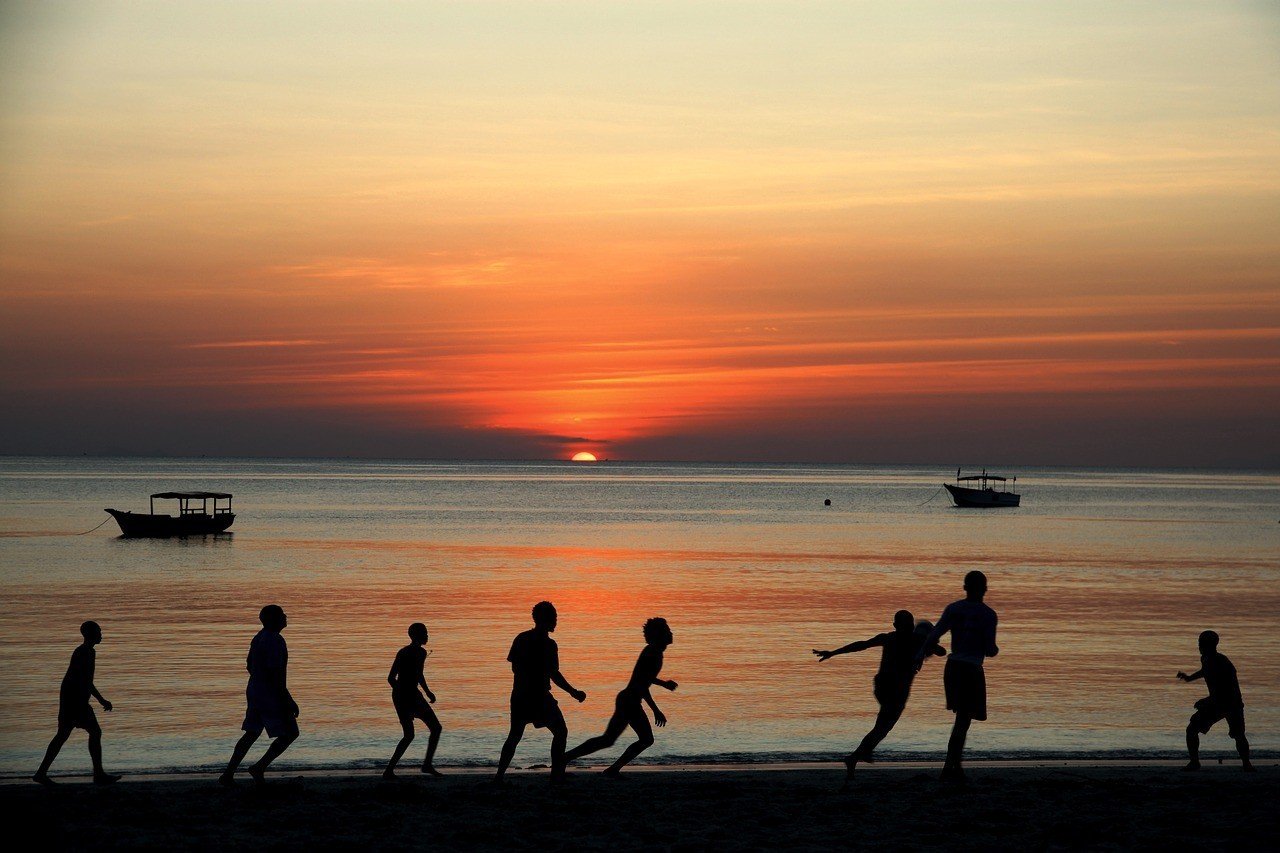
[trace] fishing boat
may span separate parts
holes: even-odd
[[[985,467],[980,474],[961,476],[961,469],[957,469],[956,484],[942,484],[950,495],[955,506],[961,508],[986,508],[1019,507],[1021,495],[1010,490],[1017,478],[1008,478],[987,473]],[[1000,484],[999,490],[991,484]],[[961,482],[977,485],[962,485]]]
[[[193,491],[188,492],[163,492],[150,495],[150,512],[146,514],[115,510],[110,508],[105,509],[119,524],[123,538],[166,538],[196,536],[224,533],[236,519],[231,509],[231,493]],[[178,515],[156,514],[154,503],[156,499],[178,501]],[[209,505],[212,500],[212,513]]]

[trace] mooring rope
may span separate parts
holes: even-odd
[[[925,505],[929,503],[936,498],[938,494],[944,490],[944,486],[939,486],[938,490],[933,493],[927,500],[919,504],[915,505],[917,508]]]

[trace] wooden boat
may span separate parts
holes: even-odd
[[[1010,483],[1016,484],[1016,477],[1011,479],[990,474],[983,468],[982,474],[963,476],[958,468],[955,485],[943,483],[957,508],[989,508],[1018,507],[1020,503],[1020,495],[1010,490]],[[979,484],[977,488],[959,485],[966,482]],[[994,488],[991,483],[1001,483],[1000,489]]]
[[[149,515],[107,508],[105,511],[115,518],[120,527],[123,537],[134,538],[166,538],[216,534],[225,532],[236,519],[231,509],[231,494],[216,492],[163,492],[151,495]],[[154,503],[156,499],[173,499],[178,501],[179,511],[177,516],[155,513]],[[212,514],[209,507],[209,501],[213,501]],[[219,501],[225,501],[225,505],[220,505]]]

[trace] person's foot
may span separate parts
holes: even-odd
[[[265,784],[265,769],[261,768],[256,765],[252,765],[247,771],[256,784]]]
[[[425,765],[420,768],[420,773],[436,777],[440,777],[444,775],[433,766],[429,765]]]
[[[610,767],[603,771],[602,775],[613,780],[627,780],[629,777],[623,775],[621,769],[612,767]]]
[[[1201,763],[1197,760],[1193,760],[1183,767],[1181,771],[1188,772],[1197,771],[1201,769]]]
[[[385,780],[394,780],[399,779],[393,768],[389,767],[383,771],[382,778]]]
[[[225,772],[218,777],[218,783],[225,787],[233,787],[235,784],[234,774],[231,772]]]
[[[1256,767],[1250,762],[1246,760],[1242,765],[1242,770],[1246,772],[1257,772]]]
[[[38,784],[48,787],[52,787],[56,785],[55,781],[44,772],[38,772],[32,776],[32,780]]]
[[[940,779],[943,783],[958,786],[964,786],[966,783],[966,778],[962,768],[958,766],[944,766]]]
[[[97,785],[109,785],[119,781],[123,777],[118,774],[110,774],[103,772],[95,773],[93,777],[93,783]]]

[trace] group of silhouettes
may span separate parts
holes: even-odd
[[[874,749],[888,735],[905,710],[914,679],[929,656],[947,656],[943,677],[946,706],[955,716],[942,774],[944,782],[963,784],[962,756],[970,723],[987,719],[984,659],[998,655],[996,612],[984,602],[988,580],[981,571],[970,571],[964,578],[965,597],[947,606],[935,626],[902,609],[895,614],[892,631],[830,651],[812,650],[819,660],[876,647],[882,648],[873,691],[880,709],[872,729],[844,760],[847,786],[860,762],[872,762]],[[626,686],[617,694],[613,713],[603,733],[566,752],[568,732],[565,719],[550,689],[552,683],[580,703],[587,698],[560,673],[558,646],[550,635],[557,627],[557,611],[551,603],[543,600],[532,608],[533,628],[516,635],[507,658],[513,671],[509,732],[501,750],[495,781],[501,782],[528,725],[551,732],[551,780],[563,780],[569,762],[612,746],[629,726],[637,737],[604,773],[613,777],[655,741],[645,704],[659,728],[668,722],[652,697],[651,686],[676,691],[677,682],[660,678],[665,651],[675,640],[666,619],[651,618],[642,626],[645,643]],[[288,650],[282,632],[289,622],[283,608],[273,604],[260,610],[261,629],[251,641],[247,657],[247,708],[241,736],[219,781],[230,786],[241,763],[264,730],[272,741],[263,756],[246,769],[255,782],[263,782],[268,768],[299,736],[299,709],[287,685]],[[95,646],[103,640],[100,626],[91,620],[80,627],[85,642],[75,649],[61,685],[57,731],[33,780],[51,786],[50,766],[75,727],[87,730],[95,784],[111,784],[121,777],[103,769],[100,727],[89,701],[94,697],[107,712],[113,707],[94,686]],[[1253,770],[1245,735],[1244,706],[1235,668],[1227,657],[1217,652],[1218,634],[1205,630],[1199,637],[1201,668],[1193,673],[1177,672],[1180,681],[1205,680],[1209,695],[1197,701],[1185,733],[1190,759],[1184,770],[1199,769],[1199,737],[1225,718],[1245,770]],[[416,622],[407,629],[411,642],[397,652],[388,675],[394,708],[404,731],[382,776],[396,779],[396,767],[415,737],[416,720],[425,723],[430,737],[420,772],[439,777],[433,761],[443,728],[431,705],[437,700],[425,679],[427,627]],[[951,638],[950,655],[938,643],[949,631]]]

